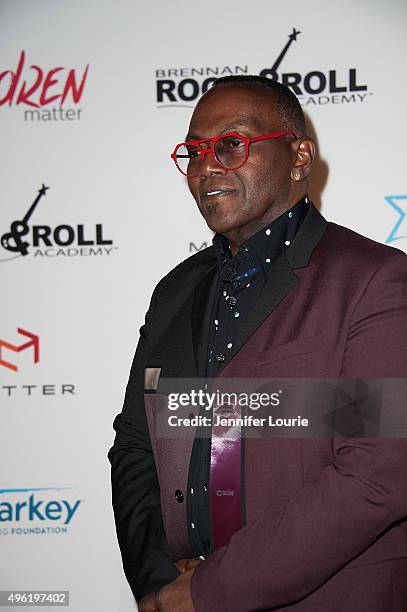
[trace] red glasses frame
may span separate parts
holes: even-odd
[[[282,132],[274,132],[269,134],[247,138],[236,132],[230,132],[207,139],[202,139],[193,141],[189,141],[177,144],[171,156],[178,170],[185,176],[189,178],[194,178],[200,175],[199,174],[189,175],[182,170],[178,164],[176,154],[180,147],[187,145],[192,145],[197,146],[201,156],[201,162],[209,152],[212,156],[212,158],[224,168],[228,170],[236,170],[243,166],[247,161],[249,154],[249,145],[253,143],[269,139],[277,138],[286,135],[292,135],[296,137],[294,133],[289,131],[284,131]],[[245,146],[245,158],[243,162],[234,167],[227,167],[215,156],[214,146],[219,140],[229,136],[236,136],[244,142]],[[210,146],[206,148],[201,148],[201,143],[210,143]]]

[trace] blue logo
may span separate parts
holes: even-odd
[[[386,202],[398,213],[398,218],[395,224],[387,238],[385,242],[387,244],[393,243],[398,240],[407,238],[407,234],[402,234],[405,230],[407,233],[407,228],[401,227],[406,216],[406,212],[403,208],[403,205],[405,209],[407,205],[407,195],[392,195],[390,196],[385,196]]]
[[[79,499],[66,499],[69,495],[56,496],[55,491],[67,491],[71,487],[40,487],[38,488],[20,488],[0,489],[0,529],[5,534],[9,534],[8,529],[1,529],[1,524],[14,524],[17,528],[22,524],[31,526],[24,533],[53,533],[66,532],[65,526],[70,524],[83,500]],[[57,530],[50,527],[44,529],[45,525],[49,520],[53,526],[57,524],[62,528]],[[22,529],[10,529],[10,533],[23,533]],[[1,495],[7,494],[7,500],[2,501]],[[15,494],[19,495],[17,500],[13,499]]]

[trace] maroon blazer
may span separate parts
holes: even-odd
[[[245,439],[244,461],[246,523],[225,546],[215,551],[198,566],[192,580],[192,596],[196,612],[247,612],[259,610],[289,610],[301,612],[396,612],[407,611],[407,444],[404,438],[347,438],[334,436],[317,438]],[[333,223],[328,223],[312,206],[290,248],[276,262],[257,305],[220,374],[220,378],[281,377],[323,378],[407,378],[407,259],[403,252],[377,243]],[[142,380],[146,368],[158,368],[162,377],[194,377],[202,372],[209,318],[207,305],[213,291],[217,264],[212,246],[181,263],[160,282],[153,295],[132,368],[123,411],[115,420],[116,441],[108,456],[112,464],[113,505],[125,572],[135,596],[139,598],[178,576],[174,561],[192,555],[188,537],[186,503],[178,503],[175,491],[186,491],[192,438],[182,440],[166,439],[155,435],[155,396],[146,392],[142,402]]]

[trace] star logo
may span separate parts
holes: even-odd
[[[407,238],[407,235],[400,235],[399,232],[405,218],[407,214],[405,209],[407,205],[407,195],[393,195],[389,196],[385,196],[386,202],[397,212],[399,216],[395,224],[387,238],[385,242],[387,245],[398,240]],[[406,231],[405,229],[400,231]]]

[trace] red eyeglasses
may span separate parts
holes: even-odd
[[[249,145],[256,142],[288,135],[296,136],[293,132],[283,131],[255,137],[249,139],[236,132],[232,132],[211,138],[185,142],[176,145],[171,157],[179,171],[185,176],[189,178],[197,177],[200,173],[199,168],[200,162],[204,159],[206,154],[210,153],[214,159],[218,163],[227,170],[236,170],[245,164],[248,158],[249,152]],[[203,143],[207,146],[202,147]]]

